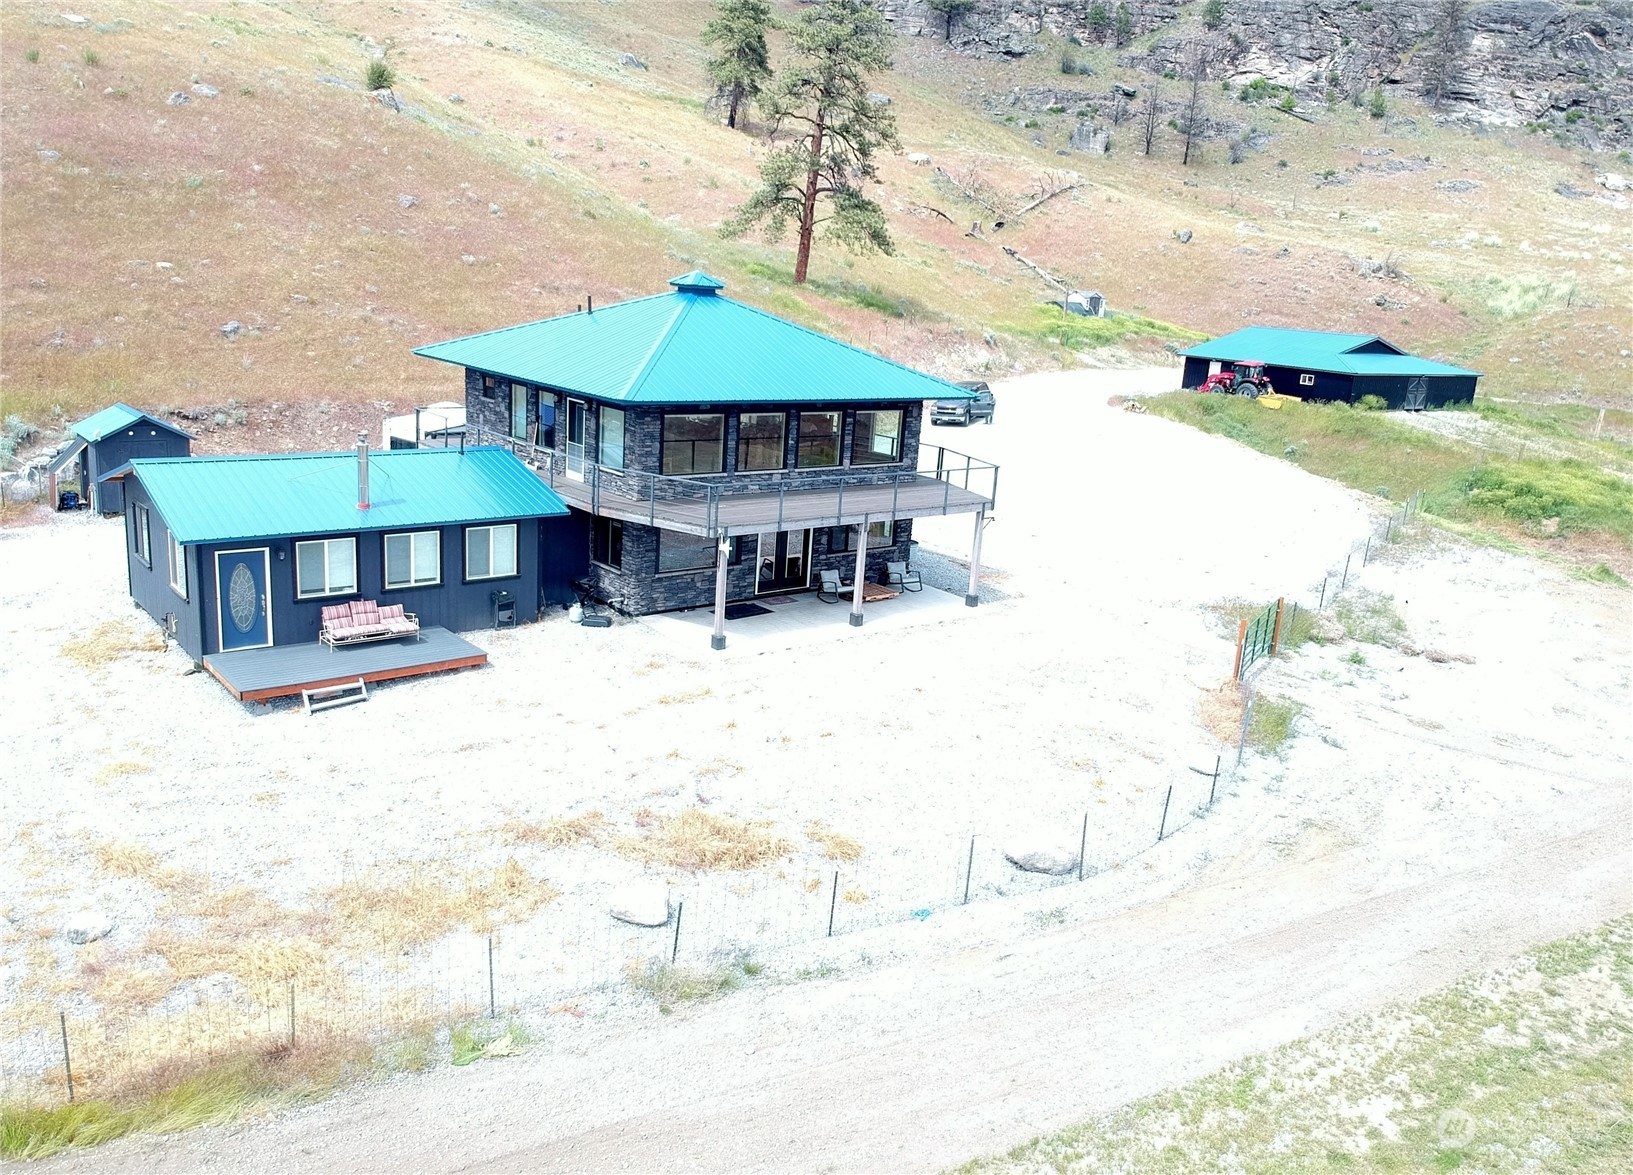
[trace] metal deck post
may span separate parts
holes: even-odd
[[[977,511],[975,519],[968,589],[965,602],[968,607],[976,607],[979,603],[979,579],[982,539],[986,515],[985,506]]]
[[[714,624],[711,640],[711,649],[715,651],[723,650],[727,645],[724,626],[727,589],[727,571],[730,540],[726,534],[722,533],[717,538],[717,562],[715,583]]]
[[[849,618],[850,626],[860,627],[864,624],[863,601],[865,584],[868,522],[865,514],[863,520],[856,526],[857,540],[857,555],[854,573],[852,609]]]

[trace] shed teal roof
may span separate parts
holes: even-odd
[[[672,280],[675,291],[421,347],[414,353],[510,379],[615,402],[666,405],[768,402],[868,402],[971,398],[968,390],[717,294],[724,284],[698,270]]]
[[[1405,353],[1379,336],[1253,326],[1189,347],[1181,355],[1223,361],[1259,360],[1274,366],[1344,374],[1409,375],[1479,375],[1476,372]]]
[[[73,425],[70,430],[83,440],[93,443],[129,427],[136,422],[144,420],[177,434],[192,439],[190,435],[172,424],[121,402],[112,405]]]
[[[495,447],[374,451],[369,455],[370,509],[357,509],[358,476],[356,452],[176,458],[137,458],[128,464],[179,543],[188,544],[503,521],[568,514],[565,503],[510,451]]]

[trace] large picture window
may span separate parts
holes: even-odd
[[[867,534],[867,544],[869,549],[891,547],[895,541],[893,521],[888,521],[869,523]],[[855,529],[849,525],[830,528],[829,543],[830,554],[854,550],[852,538]]]
[[[739,415],[736,468],[739,472],[781,470],[785,463],[786,414],[781,412],[771,413],[744,413]]]
[[[441,582],[440,559],[440,532],[435,530],[414,532],[392,533],[384,536],[384,587],[389,590],[434,585]]]
[[[716,563],[716,539],[664,530],[659,532],[658,567],[659,573],[668,572],[713,569]]]
[[[465,533],[465,564],[467,581],[507,577],[517,575],[517,526],[513,523],[500,525],[468,527]]]
[[[662,472],[667,475],[719,473],[723,471],[724,431],[724,416],[719,414],[688,414],[670,413],[663,417],[663,433]]]
[[[851,453],[851,464],[858,465],[894,463],[901,459],[902,430],[903,414],[901,410],[859,410],[856,414]]]
[[[598,462],[601,466],[622,471],[625,466],[625,415],[623,410],[603,405],[599,409]]]
[[[188,597],[188,578],[184,546],[178,543],[172,533],[168,541],[169,583],[173,590],[185,601]]]
[[[615,569],[622,569],[623,523],[619,520],[603,517],[596,517],[594,525],[594,543],[593,558],[596,562]]]
[[[843,414],[838,411],[821,412],[800,412],[799,420],[797,467],[802,468],[821,468],[838,466],[840,462],[840,445]]]
[[[355,538],[347,537],[299,542],[295,543],[297,586],[297,597],[302,599],[349,594],[357,591]]]

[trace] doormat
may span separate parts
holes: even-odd
[[[726,605],[725,618],[729,620],[738,620],[757,615],[770,614],[770,609],[755,603],[735,603]]]

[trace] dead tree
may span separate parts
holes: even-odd
[[[1143,154],[1148,156],[1152,154],[1158,123],[1160,80],[1154,79],[1147,92],[1143,121]]]
[[[1202,116],[1202,102],[1201,95],[1202,81],[1207,71],[1207,55],[1199,44],[1193,44],[1190,55],[1188,74],[1190,81],[1190,89],[1183,116],[1184,150],[1181,165],[1188,165],[1194,151],[1200,159],[1200,145],[1193,145],[1200,129],[1199,123]]]
[[[1436,109],[1440,107],[1446,88],[1454,81],[1464,52],[1463,33],[1467,12],[1467,0],[1438,0],[1434,9],[1434,24],[1431,43],[1425,55],[1423,91]]]

